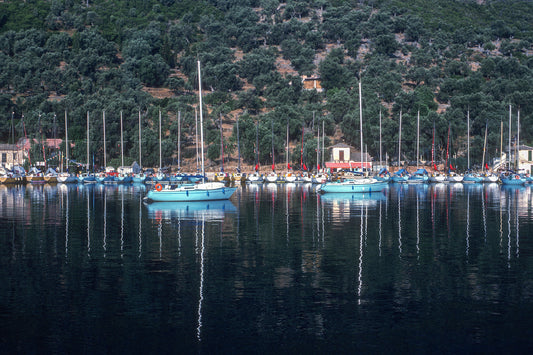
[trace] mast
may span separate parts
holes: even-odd
[[[271,120],[271,137],[272,155],[272,170],[275,171],[275,167],[274,150],[274,143],[273,126],[273,120]]]
[[[362,119],[362,93],[361,82],[360,80],[358,85],[359,91],[359,106],[360,126],[360,142],[361,162],[361,167],[362,171],[364,171],[363,166],[363,133],[362,128],[363,130]]]
[[[416,159],[417,165],[417,171],[419,168],[419,145],[420,123],[420,115],[418,110],[417,115],[417,150],[416,154],[417,160]]]
[[[199,94],[199,99],[200,121],[200,129],[201,151],[201,165],[202,181],[205,181],[204,159],[204,155],[203,134],[203,119],[202,100],[201,79],[200,61],[198,60],[198,72]]]
[[[241,171],[241,163],[240,150],[240,146],[239,129],[239,119],[238,116],[236,121],[237,127],[237,138],[238,156],[238,173],[242,172]]]
[[[286,161],[288,171],[290,169],[289,160],[289,124],[287,121],[287,126],[286,143]]]
[[[435,120],[433,123],[432,146],[431,154],[432,162],[432,166],[434,170],[438,170],[436,168],[434,152],[435,154]]]
[[[399,123],[399,131],[398,154],[398,169],[400,169],[401,163],[401,136],[402,118],[402,110],[400,110]]]
[[[89,143],[90,139],[89,134],[89,128],[90,130],[89,121],[90,117],[89,116],[89,111],[87,111],[87,146],[87,174],[89,171]]]
[[[509,130],[508,149],[508,159],[507,159],[509,167],[507,168],[511,169],[511,132],[512,124],[511,120],[512,112],[511,105],[509,105]]]
[[[196,171],[198,174],[199,170],[199,153],[198,148],[199,150],[198,139],[198,114],[196,106],[195,108],[195,132],[196,158]]]
[[[500,168],[503,160],[503,119],[501,119],[500,140]]]
[[[319,161],[320,153],[320,127],[321,126],[317,125],[317,150],[316,148],[317,156],[317,174],[319,173],[320,167],[320,159]]]
[[[141,114],[140,109],[138,113],[139,119],[139,165],[142,170],[142,156],[141,151],[142,153],[141,146],[142,142],[141,137]]]
[[[446,162],[445,169],[448,169],[449,172],[448,160],[449,158],[449,146],[450,134],[451,124],[449,124],[447,139],[447,143],[446,158]]]
[[[161,128],[161,112],[159,109],[159,172],[161,171],[162,165],[162,145],[161,141],[162,137]]]
[[[103,141],[104,159],[104,168],[108,167],[107,166],[106,161],[106,133],[105,114],[105,110],[103,110],[103,116],[102,114],[103,122]]]
[[[304,126],[302,126],[302,133],[301,148],[301,152],[300,150],[301,155],[301,159],[300,168],[302,170],[306,170],[303,167],[303,147],[304,131]]]
[[[467,171],[470,171],[470,126],[469,109],[467,112]]]
[[[224,155],[223,136],[222,119],[222,115],[221,113],[219,118],[220,122],[220,135],[221,153],[221,172],[224,172]]]
[[[123,115],[121,110],[120,114],[120,118],[121,136],[121,166],[123,169],[124,165],[124,152],[123,145],[124,147],[123,140]]]
[[[321,160],[323,168],[324,166],[324,150],[325,134],[324,123],[325,123],[323,120],[322,129],[322,148],[321,155],[322,159]]]
[[[256,145],[255,149],[256,155],[256,162],[255,171],[258,172],[259,164],[259,159],[258,161],[259,156],[259,152],[258,137],[258,120],[256,123]]]
[[[180,142],[181,136],[181,126],[180,122],[181,118],[181,111],[178,111],[178,171],[182,170],[181,169],[181,163],[180,159],[181,155],[181,140]]]
[[[484,170],[488,170],[486,169],[485,168],[485,160],[486,148],[487,140],[488,126],[488,122],[486,122],[486,126],[484,140],[483,152],[482,159],[482,169]]]
[[[67,114],[67,110],[65,110],[65,143],[66,163],[67,169],[66,167],[66,172],[69,172],[69,152],[68,133]]]
[[[520,151],[520,144],[519,146],[520,138],[520,112],[518,108],[517,113],[517,134],[516,153],[516,165],[517,173],[519,172],[520,168],[520,159],[519,155]]]
[[[382,161],[382,114],[381,109],[380,107],[379,116],[379,138],[380,156],[380,170],[383,166]]]

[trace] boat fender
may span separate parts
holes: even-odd
[[[515,175],[515,179],[519,179],[520,178],[519,175]]]
[[[159,183],[155,185],[156,192],[157,191],[161,191],[162,189],[162,185]]]

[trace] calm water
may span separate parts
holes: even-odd
[[[533,220],[531,187],[507,189],[494,185],[438,185],[426,186],[391,185],[383,194],[361,195],[317,195],[312,186],[252,186],[240,188],[229,202],[190,204],[143,204],[144,186],[34,186],[7,188],[0,185],[0,353],[85,353],[89,354],[166,353],[288,353],[300,352],[441,353],[525,353],[533,350]]]

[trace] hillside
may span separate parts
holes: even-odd
[[[127,163],[138,160],[138,119],[141,112],[143,166],[159,165],[159,110],[162,115],[164,165],[177,165],[178,111],[181,115],[181,163],[189,162],[195,168],[195,109],[197,105],[197,61],[201,61],[204,98],[204,117],[208,166],[217,171],[220,164],[220,122],[224,138],[225,164],[237,165],[237,118],[239,122],[240,151],[243,165],[254,166],[257,150],[261,165],[270,166],[273,140],[275,161],[284,163],[287,125],[289,129],[291,166],[304,161],[308,167],[316,164],[317,129],[325,121],[326,147],[341,141],[359,148],[358,81],[363,87],[364,141],[371,156],[379,155],[379,117],[382,112],[383,150],[392,159],[397,156],[399,115],[402,111],[402,159],[415,161],[416,117],[420,111],[422,158],[430,161],[433,125],[435,129],[436,160],[444,159],[448,128],[452,131],[451,148],[459,167],[465,168],[466,116],[469,111],[471,122],[471,156],[479,164],[486,124],[489,128],[488,159],[499,156],[501,119],[508,133],[509,104],[512,108],[512,136],[517,135],[516,122],[519,109],[521,122],[520,139],[527,144],[533,144],[533,5],[530,1],[421,1],[366,1],[316,0],[311,2],[266,0],[186,1],[84,1],[0,1],[0,113],[0,141],[12,141],[11,118],[15,121],[15,137],[29,136],[64,137],[63,112],[68,111],[69,137],[77,143],[71,154],[77,159],[84,161],[86,116],[90,111],[92,152],[97,165],[103,163],[102,110],[106,111],[107,156],[118,161],[120,154],[118,117],[124,113]],[[304,84],[304,78],[316,78],[321,90],[308,89]],[[36,147],[32,152],[37,160],[42,151]]]

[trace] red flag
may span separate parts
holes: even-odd
[[[272,164],[272,170],[275,171],[275,166],[276,165]]]
[[[450,163],[450,168],[451,170],[455,170],[451,164]]]
[[[320,170],[321,169],[320,164],[317,164],[317,170]]]
[[[260,164],[256,164],[255,169],[256,173],[258,171],[259,165]]]
[[[434,166],[434,170],[438,171],[438,168],[434,163],[433,168]]]
[[[287,164],[288,170],[291,170],[291,167],[289,163]]]
[[[306,171],[308,170],[304,162],[303,166],[303,170]]]
[[[489,170],[489,168],[487,163],[485,163],[485,169],[488,170]]]

